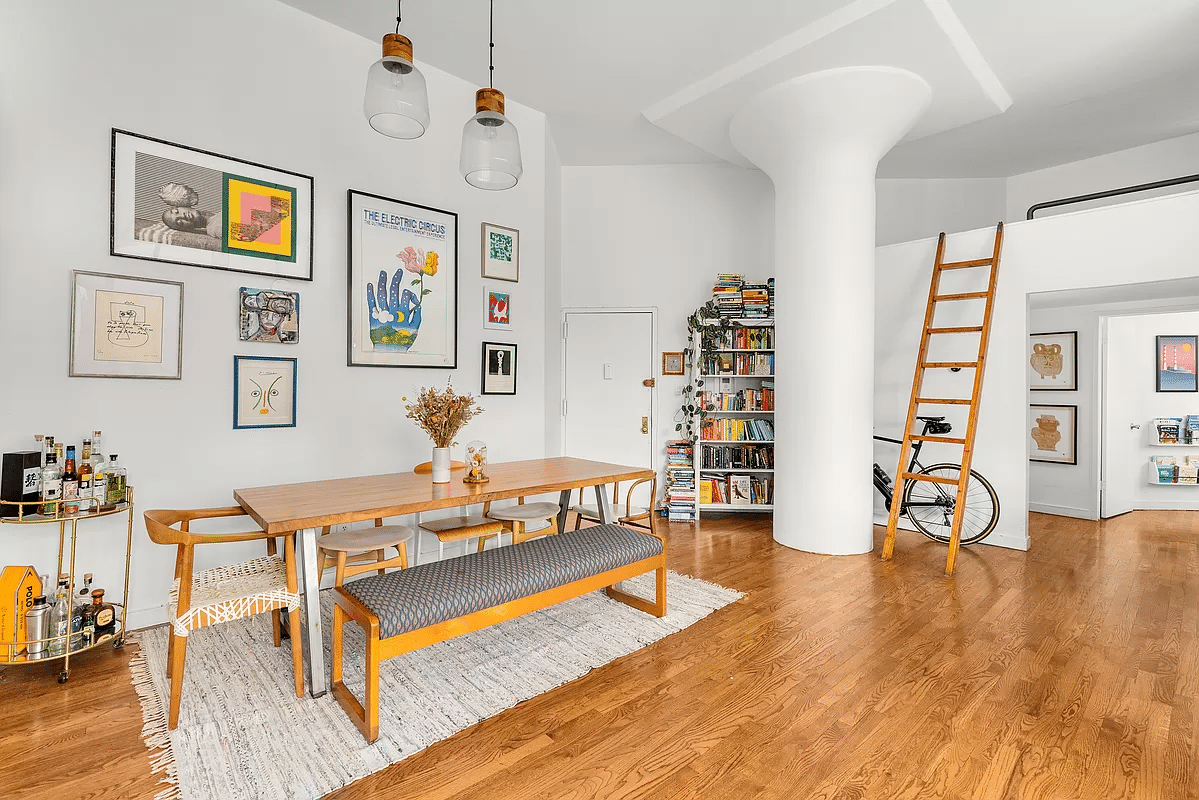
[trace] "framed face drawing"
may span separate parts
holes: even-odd
[[[516,395],[517,358],[517,344],[483,342],[482,347],[482,380],[481,395]]]
[[[1029,390],[1034,391],[1077,391],[1077,331],[1052,333],[1032,334],[1029,341],[1028,370]]]
[[[1156,392],[1194,392],[1198,390],[1196,366],[1196,351],[1199,344],[1199,337],[1191,335],[1158,335],[1156,339]]]
[[[182,356],[183,284],[178,282],[74,271],[72,277],[71,345],[69,375],[73,377],[103,377],[181,379]]]
[[[348,365],[353,366],[455,368],[457,355],[457,214],[350,190],[348,194],[349,233],[348,294]]]
[[[508,330],[512,329],[511,306],[511,293],[484,286],[485,297],[484,324],[484,329],[503,330]]]
[[[1077,461],[1076,447],[1077,433],[1077,405],[1037,405],[1033,404],[1029,407],[1030,453],[1030,461],[1075,465]]]
[[[508,228],[490,223],[482,223],[481,228],[482,233],[481,252],[482,265],[481,274],[485,278],[515,282],[519,281],[519,230]]]
[[[296,427],[297,387],[297,358],[234,356],[234,429]]]
[[[124,131],[112,129],[110,251],[112,255],[312,281],[313,257],[313,178],[304,175]]]
[[[300,305],[298,293],[275,289],[261,289],[241,287],[239,291],[239,340],[246,341],[293,344],[299,342],[299,315]]]

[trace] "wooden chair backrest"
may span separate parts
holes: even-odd
[[[432,473],[432,461],[420,463],[414,467],[413,472],[419,475],[427,475]],[[451,461],[451,471],[465,470],[466,466],[465,462],[459,461]]]
[[[239,506],[185,510],[164,510],[158,509],[146,511],[144,517],[148,536],[157,544],[191,546],[197,544],[245,541],[267,538],[267,534],[261,530],[231,533],[218,533],[208,534],[191,532],[190,524],[193,520],[245,516],[245,510]]]

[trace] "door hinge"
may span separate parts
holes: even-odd
[[[562,405],[562,416],[566,416],[567,414],[567,400],[563,398]]]
[[[562,339],[568,339],[568,323],[565,321],[563,321],[562,326]]]

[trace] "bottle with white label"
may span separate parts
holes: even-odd
[[[57,463],[57,456],[52,452],[47,454],[47,465],[42,471],[41,479],[42,489],[41,495],[43,504],[42,513],[48,516],[56,516],[58,503],[62,498],[62,472]]]
[[[106,462],[101,450],[101,431],[97,430],[93,432],[91,440],[91,455],[90,459],[92,467],[93,473],[97,473],[102,469]]]

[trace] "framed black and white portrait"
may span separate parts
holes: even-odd
[[[517,344],[482,342],[482,378],[481,395],[516,395],[517,359]]]

